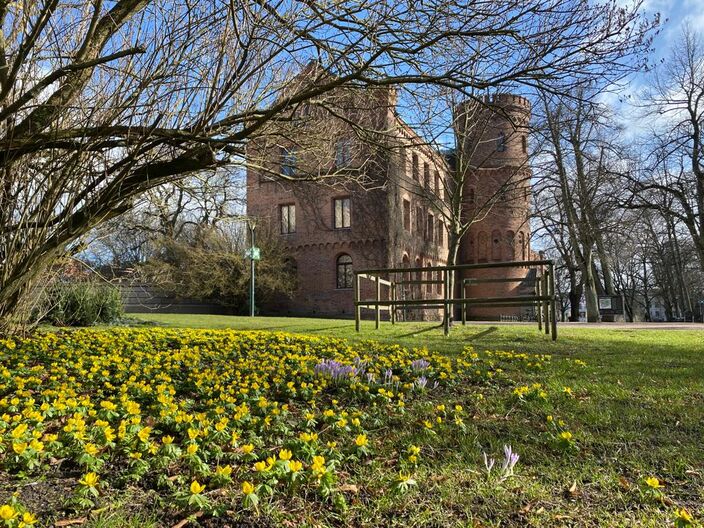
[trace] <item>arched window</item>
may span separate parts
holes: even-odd
[[[353,284],[354,276],[352,268],[352,258],[347,254],[342,254],[337,259],[337,289],[343,289],[352,288]]]
[[[515,260],[516,253],[515,248],[515,232],[509,229],[506,233],[506,260],[511,261]]]
[[[504,132],[500,132],[497,139],[497,149],[496,147],[497,152],[504,152],[506,149],[506,137]]]
[[[473,263],[475,258],[475,241],[474,236],[471,232],[468,236],[468,244],[467,248],[466,259],[468,263]]]
[[[487,235],[485,231],[481,231],[478,235],[478,242],[477,240],[478,250],[477,257],[480,262],[486,262],[488,255]]]
[[[501,232],[495,229],[492,233],[492,259],[497,261],[501,261]]]
[[[284,261],[284,267],[285,271],[290,278],[295,279],[297,276],[298,269],[297,266],[297,261],[291,257],[287,257]]]
[[[524,154],[527,153],[527,140],[526,136],[522,136],[521,140],[522,142],[522,150]]]
[[[525,236],[523,232],[521,231],[518,235],[518,244],[520,249],[521,259],[523,261],[527,260],[526,257],[526,251]]]

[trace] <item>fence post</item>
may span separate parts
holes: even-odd
[[[390,298],[391,302],[390,307],[390,314],[391,324],[394,325],[396,321],[396,307],[394,303],[396,299],[396,283],[391,281],[390,292]]]
[[[536,308],[538,326],[538,330],[542,332],[542,305],[540,300],[537,300],[536,303],[537,310]],[[538,277],[535,286],[536,296],[539,297],[541,296],[542,277]]]
[[[449,335],[449,282],[450,284],[449,275],[449,270],[446,268],[444,271],[444,285],[443,292],[444,298],[443,321],[443,331],[445,336]]]
[[[549,265],[550,274],[549,281],[551,302],[550,300],[551,313],[552,337],[553,342],[557,340],[557,307],[556,309],[557,300],[555,292],[555,283],[554,268],[552,264]]]
[[[545,330],[545,334],[548,335],[550,334],[549,308],[549,301],[543,301],[543,317]],[[549,286],[548,288],[549,280],[549,270],[543,275],[542,294],[544,296],[549,296]]]
[[[355,272],[354,293],[354,300],[355,304],[354,308],[355,312],[355,331],[358,332],[360,331],[360,315],[361,309],[359,305],[360,297],[360,279],[359,275]]]
[[[466,284],[462,278],[461,289],[461,302],[462,300],[461,309],[462,325],[465,326],[466,324],[467,313],[466,300],[465,302],[466,296]]]
[[[378,275],[376,278],[376,301],[377,303],[375,307],[375,327],[378,331],[380,324],[380,316],[381,308],[380,304],[381,298],[381,285],[380,278]]]

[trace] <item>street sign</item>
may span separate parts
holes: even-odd
[[[245,253],[245,257],[253,260],[257,261],[261,260],[261,250],[260,248],[255,246],[255,247],[248,248]]]

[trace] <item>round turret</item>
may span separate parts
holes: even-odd
[[[530,102],[523,97],[510,94],[499,94],[490,98],[486,96],[481,102],[469,101],[457,106],[455,116],[458,150],[457,170],[465,174],[464,183],[465,208],[468,219],[475,220],[462,242],[460,252],[460,263],[467,264],[525,260],[530,260],[529,228],[530,194],[530,170],[528,166],[528,125],[530,117]],[[524,267],[467,270],[462,278],[479,280],[466,290],[469,297],[498,297],[524,295],[520,280],[528,274],[528,269]],[[476,319],[496,319],[503,315],[523,316],[522,308],[504,307],[500,308],[476,307],[469,312],[470,317]],[[510,279],[506,282],[491,282],[486,279]]]

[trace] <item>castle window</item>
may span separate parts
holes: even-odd
[[[335,229],[351,228],[351,215],[350,211],[351,207],[351,201],[350,197],[346,197],[342,198],[334,199],[334,225]]]
[[[501,261],[501,232],[495,229],[492,233],[492,259],[496,261]]]
[[[506,260],[510,261],[514,261],[516,256],[515,247],[516,240],[515,239],[515,232],[510,230],[506,232],[506,237],[507,251]]]
[[[442,221],[438,219],[437,226],[437,232],[436,236],[437,242],[438,247],[443,247],[444,245],[444,226]]]
[[[354,274],[352,268],[352,258],[347,254],[342,254],[337,259],[336,269],[337,285],[337,289],[348,289],[353,287]]]
[[[518,244],[520,249],[521,260],[525,261],[526,259],[526,249],[525,236],[523,232],[521,232],[523,231],[519,232],[518,240]]]
[[[291,177],[295,175],[296,169],[296,152],[294,148],[282,148],[280,154],[280,164],[281,166],[280,171],[282,176]]]
[[[424,162],[424,185],[426,189],[430,190],[430,170],[428,162]]]
[[[474,206],[475,204],[475,191],[474,187],[470,187],[468,191],[468,201],[471,206]]]
[[[440,176],[438,171],[434,172],[435,192],[436,196],[440,197],[441,195],[441,191]]]
[[[335,164],[336,168],[342,168],[349,167],[352,161],[352,140],[344,138],[337,141],[335,147]]]
[[[527,140],[526,136],[522,136],[521,140],[522,144],[522,150],[524,154],[527,153]]]
[[[403,223],[405,231],[411,233],[411,206],[410,201],[403,199]]]
[[[416,235],[419,237],[423,237],[424,235],[425,224],[423,216],[423,209],[420,207],[416,207]]]
[[[295,259],[291,257],[287,257],[284,261],[284,266],[285,272],[290,280],[296,280],[298,272],[297,263]]]
[[[496,147],[497,152],[504,152],[506,149],[506,137],[504,133],[505,132],[500,132],[498,137],[497,140],[497,149]]]
[[[477,240],[477,244],[478,248],[477,257],[480,262],[486,262],[488,257],[487,236],[486,232],[482,231],[478,234]]]
[[[281,234],[288,234],[295,233],[296,227],[295,205],[291,204],[280,205]]]
[[[432,243],[434,238],[434,229],[435,225],[434,221],[434,217],[432,214],[428,214],[427,220],[426,235],[426,239],[430,242]]]
[[[419,164],[418,157],[416,153],[412,153],[412,176],[414,180],[418,181],[419,179]]]

